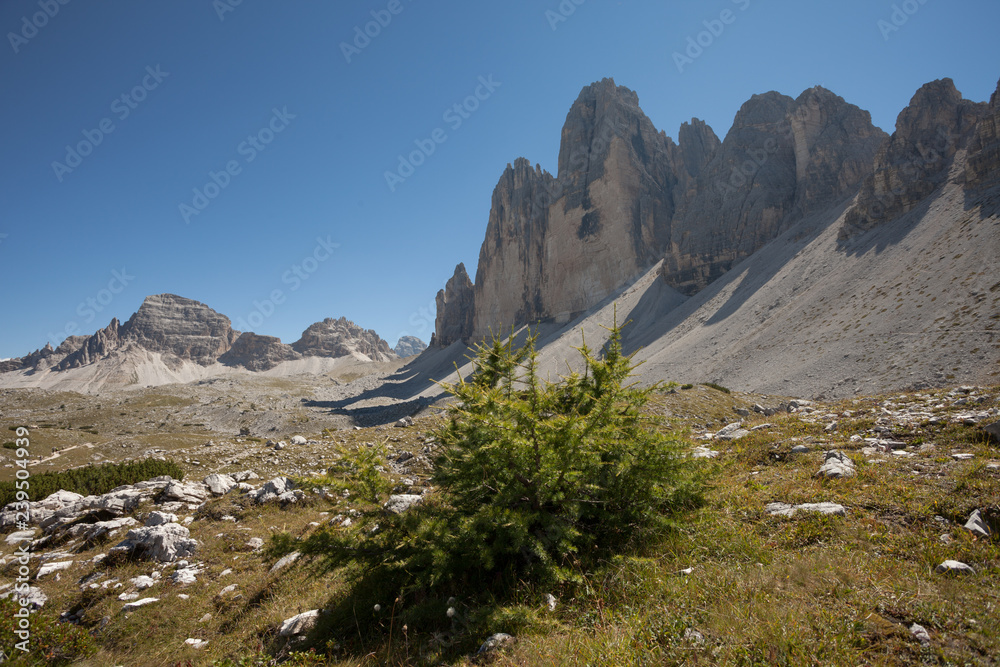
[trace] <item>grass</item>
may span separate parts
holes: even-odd
[[[41,583],[50,599],[42,613],[54,621],[63,610],[83,609],[81,627],[94,638],[98,652],[73,664],[212,665],[264,664],[276,655],[287,664],[311,664],[303,652],[313,648],[320,664],[345,666],[446,664],[472,666],[475,647],[494,631],[514,634],[516,643],[492,659],[492,665],[993,665],[1000,654],[1000,542],[975,538],[960,526],[974,508],[1000,518],[1000,470],[986,465],[1000,460],[1000,450],[975,426],[952,423],[947,418],[970,409],[937,391],[929,393],[941,424],[925,418],[890,425],[893,437],[909,445],[910,457],[868,454],[851,435],[871,436],[887,403],[916,403],[912,394],[815,405],[816,412],[745,417],[745,427],[772,424],[736,441],[709,443],[720,455],[703,463],[711,481],[706,505],[640,551],[624,552],[579,575],[578,582],[544,590],[526,581],[492,593],[493,582],[472,582],[447,617],[448,601],[416,596],[382,601],[378,617],[362,596],[348,599],[347,571],[328,569],[305,557],[278,573],[268,572],[275,559],[246,547],[248,538],[286,535],[290,549],[332,517],[355,506],[351,499],[311,501],[286,507],[250,505],[234,495],[213,500],[196,513],[190,531],[202,543],[196,559],[206,566],[197,583],[183,588],[165,581],[142,593],[162,601],[123,615],[118,594],[131,590],[128,579],[159,569],[150,563],[94,564],[87,562],[109,545],[95,545],[71,556],[74,568]],[[734,408],[768,400],[696,386],[683,392],[658,394],[650,407],[665,429],[686,429],[693,436],[707,423],[735,421]],[[424,443],[420,428],[331,432],[329,450],[389,439],[396,451],[420,452]],[[276,633],[283,619],[316,608],[333,610],[303,644],[289,644]],[[847,516],[769,517],[763,508],[771,501],[798,503],[829,501],[845,505]],[[856,477],[836,480],[815,478],[823,450],[843,450],[856,464]],[[945,559],[961,560],[977,570],[971,577],[936,575],[934,567]],[[95,574],[124,583],[120,589],[80,589],[80,579]],[[926,628],[932,639],[926,647],[909,634],[914,622]],[[374,618],[373,633],[363,634],[349,619]],[[200,652],[184,645],[188,636],[210,640]],[[993,401],[974,406],[979,410],[997,407],[998,388],[989,389]],[[1,570],[10,581],[17,565],[8,562]],[[973,460],[953,460],[954,452],[971,452]],[[219,598],[219,591],[234,582],[238,590]],[[406,474],[420,486],[426,471]],[[546,594],[557,597],[555,611],[548,611]],[[791,453],[795,445],[807,445],[809,453]],[[378,597],[378,581],[366,595]]]

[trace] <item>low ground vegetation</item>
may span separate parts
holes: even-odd
[[[686,454],[707,449],[705,457],[683,459],[690,466],[637,512],[658,506],[667,522],[627,518],[626,525],[645,526],[641,539],[624,539],[625,528],[601,537],[590,530],[586,513],[561,496],[544,503],[564,523],[548,559],[541,537],[529,559],[478,531],[481,548],[503,564],[489,578],[472,545],[448,531],[450,521],[480,521],[477,512],[494,511],[487,497],[461,515],[453,491],[484,452],[471,448],[468,460],[457,460],[458,482],[438,472],[454,436],[485,444],[496,426],[469,396],[463,420],[455,412],[420,415],[411,428],[371,428],[315,434],[315,450],[329,458],[323,474],[297,477],[308,497],[297,503],[257,505],[235,491],[188,512],[201,572],[193,585],[173,584],[168,576],[180,566],[129,560],[106,564],[98,558],[111,544],[65,544],[31,559],[31,580],[50,598],[33,619],[37,642],[25,664],[130,665],[431,665],[657,665],[661,664],[808,665],[991,665],[1000,653],[1000,448],[985,434],[980,414],[998,415],[1000,388],[942,389],[819,403],[766,415],[789,399],[747,395],[696,385],[653,390],[627,419],[660,435],[649,443]],[[765,508],[770,503],[840,503],[844,515],[771,516]],[[823,451],[840,450],[854,463],[856,475],[839,479],[816,477]],[[311,632],[289,638],[278,633],[285,619],[315,609],[323,610]],[[466,557],[437,561],[412,538],[429,534]],[[423,495],[424,501],[400,515],[382,508],[391,494]],[[474,655],[485,639],[499,631],[513,636],[513,642],[486,657]],[[962,526],[977,508],[993,531],[991,537],[976,536]],[[70,569],[35,580],[42,559],[75,561]],[[13,545],[4,545],[1,571],[11,583],[18,574]],[[749,433],[733,441],[710,438],[724,426],[738,420]],[[467,379],[467,391],[496,396],[499,387],[481,376]],[[121,595],[155,596],[160,602],[124,612]],[[967,563],[975,574],[953,575],[934,571],[946,559]],[[673,495],[692,478],[704,484],[700,502],[687,492]],[[408,537],[403,554],[385,556],[385,546],[398,536]],[[140,592],[131,581],[156,572],[163,578]],[[372,551],[349,558],[330,555],[350,545]],[[281,557],[297,550],[303,556],[272,572]],[[496,460],[513,472],[524,457]],[[525,525],[530,525],[532,498],[524,495]],[[61,655],[41,650],[55,636]],[[209,471],[185,465],[188,479]],[[269,541],[263,550],[248,545],[252,537]],[[571,420],[585,425],[589,413],[578,411]],[[209,642],[200,649],[184,642],[189,638]],[[579,541],[566,526],[588,531]]]

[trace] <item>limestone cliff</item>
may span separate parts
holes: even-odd
[[[992,139],[987,105],[964,100],[951,79],[946,78],[925,84],[915,94],[908,105],[898,116],[894,133],[880,148],[874,160],[874,172],[864,180],[854,205],[847,213],[840,235],[842,240],[892,220],[912,209],[946,181],[957,152],[966,150],[981,120],[986,120],[980,137],[978,159],[969,176],[973,181],[988,177],[992,141],[995,150],[995,114],[993,118]]]
[[[430,345],[445,347],[459,340],[467,341],[472,334],[473,302],[474,302],[473,285],[466,271],[464,263],[458,264],[452,277],[447,282],[445,288],[436,294],[436,312],[435,331]]]
[[[723,142],[697,118],[681,126],[676,143],[656,128],[639,107],[637,94],[607,78],[584,88],[569,111],[563,128],[556,177],[520,157],[506,167],[495,188],[474,285],[451,281],[438,296],[438,325],[432,344],[444,346],[459,339],[478,339],[503,328],[543,320],[564,321],[592,307],[663,258],[663,280],[688,295],[696,292],[807,213],[851,195],[870,172],[874,153],[887,135],[871,124],[870,115],[823,88],[811,88],[795,99],[774,92],[755,96],[741,108]]]

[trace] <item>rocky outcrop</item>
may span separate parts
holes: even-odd
[[[685,294],[693,294],[810,212],[851,195],[871,169],[872,158],[886,135],[871,124],[870,115],[821,87],[806,90],[797,100],[775,93],[755,96],[742,107],[723,142],[698,118],[681,126],[677,143],[656,129],[639,107],[637,94],[607,78],[584,88],[569,111],[562,131],[557,178],[521,157],[505,169],[493,193],[491,210],[472,292],[472,324],[466,322],[469,287],[454,277],[438,297],[439,322],[432,344],[446,345],[459,339],[479,339],[508,327],[544,320],[565,321],[592,307],[663,258],[663,280]]]
[[[300,339],[291,345],[294,351],[304,356],[332,357],[353,356],[361,355],[371,361],[389,361],[397,358],[388,343],[379,337],[374,330],[365,330],[342,316],[336,320],[328,318],[314,324],[307,328]]]
[[[303,358],[302,355],[295,351],[290,345],[284,344],[276,337],[259,335],[252,332],[245,332],[239,336],[228,351],[218,358],[219,362],[230,366],[243,367],[252,371],[261,371],[268,370],[285,361]]]
[[[427,344],[417,337],[411,336],[401,336],[393,350],[399,357],[403,358],[413,356],[421,353],[427,348]]]
[[[957,152],[966,148],[976,131],[980,120],[986,117],[987,105],[964,100],[951,79],[945,78],[924,85],[915,94],[907,107],[898,115],[895,131],[875,155],[873,173],[865,179],[853,207],[847,213],[839,236],[843,240],[895,219],[914,208],[948,179],[949,171]],[[973,181],[989,175],[987,166],[990,162],[990,129],[984,126],[975,167],[970,175]]]
[[[66,355],[55,368],[62,370],[84,366],[106,356],[123,345],[123,341],[120,324],[117,318],[113,318],[110,324],[84,340],[74,351]],[[61,349],[65,343],[60,345]]]
[[[459,263],[452,277],[447,282],[445,288],[436,294],[436,312],[435,331],[430,345],[445,347],[457,341],[469,339],[472,334],[474,311],[474,293],[472,281],[470,280],[463,263]]]
[[[998,82],[997,89],[991,97],[988,110],[980,120],[968,149],[965,178],[967,186],[974,189],[991,187],[1000,184],[1000,82]]]

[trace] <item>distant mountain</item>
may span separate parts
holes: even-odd
[[[411,336],[402,336],[398,341],[394,351],[399,357],[403,358],[413,356],[421,353],[427,348],[427,344],[417,337]]]
[[[398,357],[373,330],[364,330],[345,318],[324,320],[307,328],[300,339],[291,345],[283,344],[278,338],[233,330],[229,319],[200,302],[170,294],[148,296],[136,313],[122,325],[116,318],[106,327],[89,336],[70,336],[54,350],[50,344],[24,357],[0,362],[0,385],[24,383],[7,375],[51,375],[46,384],[57,384],[59,375],[77,369],[87,369],[88,373],[107,381],[121,381],[122,369],[152,363],[162,365],[162,377],[174,380],[201,373],[194,368],[179,372],[186,364],[205,368],[220,364],[255,371],[267,371],[284,362],[302,360],[312,357],[333,359],[347,357],[361,361],[391,361]]]

